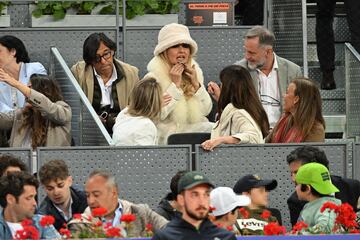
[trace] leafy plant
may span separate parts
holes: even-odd
[[[0,2],[0,14],[1,16],[2,12],[9,4],[8,2]]]
[[[43,15],[53,15],[54,19],[57,20],[63,19],[69,9],[74,9],[77,14],[90,14],[93,9],[99,5],[104,5],[99,12],[101,14],[115,14],[116,10],[116,2],[114,1],[69,1],[39,1],[41,0],[35,2],[36,8],[32,13],[33,16],[37,18]],[[140,16],[146,14],[164,14],[178,12],[179,8],[180,0],[126,0],[126,15],[127,19],[131,19],[138,15]],[[122,0],[119,3],[119,12],[121,16],[123,9]]]

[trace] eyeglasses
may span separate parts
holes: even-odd
[[[108,60],[113,56],[114,52],[115,51],[108,51],[106,52],[102,55],[96,55],[95,59],[95,63],[100,63],[102,58],[105,60]]]
[[[280,106],[280,101],[270,96],[266,95],[260,95],[262,105]]]

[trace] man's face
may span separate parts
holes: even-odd
[[[29,219],[32,218],[35,212],[36,208],[36,202],[35,197],[37,193],[36,188],[33,186],[29,185],[25,185],[24,188],[24,192],[19,196],[17,202],[14,196],[10,194],[7,195],[8,207],[12,207],[11,208],[19,222],[25,219],[25,218]]]
[[[20,167],[14,166],[10,166],[6,168],[3,174],[3,176],[5,176],[9,174],[7,173],[14,172],[19,172],[21,171]]]
[[[108,213],[114,211],[118,204],[118,195],[117,190],[115,186],[110,186],[107,183],[106,179],[101,176],[95,176],[90,178],[87,182],[85,186],[85,191],[87,196],[87,200],[88,206],[92,209],[101,207],[107,209]]]
[[[210,191],[211,191],[210,187],[206,184],[202,184],[194,187],[190,189],[184,191],[183,193],[178,195],[178,199],[179,203],[183,208],[184,209],[183,214],[185,214],[189,217],[193,219],[198,221],[206,219],[208,216],[209,209],[210,203]]]
[[[260,207],[267,207],[268,205],[268,200],[269,192],[265,190],[267,189],[264,187],[259,187],[255,188],[252,188],[250,191],[248,196],[250,197],[251,201],[252,204],[257,206]]]
[[[58,179],[51,181],[48,183],[44,185],[45,190],[47,194],[47,195],[53,203],[57,205],[61,205],[68,204],[70,200],[71,196],[70,187],[72,184],[72,178],[73,177],[69,176],[64,179]]]
[[[102,42],[101,41],[98,49],[96,53],[96,55],[99,59],[99,62],[97,62],[93,63],[93,66],[98,74],[100,75],[108,73],[110,70],[112,73],[113,67],[113,56],[114,52]]]
[[[260,69],[265,65],[270,52],[268,48],[259,46],[259,40],[258,36],[253,38],[249,38],[245,39],[244,44],[245,58],[248,62],[248,66],[251,70]]]
[[[302,162],[300,160],[296,160],[294,161],[289,164],[289,168],[291,176],[292,183],[293,181],[295,184],[295,179],[298,169],[302,166]]]

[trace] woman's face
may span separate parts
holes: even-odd
[[[284,112],[287,112],[294,113],[294,112],[296,108],[296,104],[297,104],[299,100],[299,96],[296,96],[295,94],[296,86],[294,83],[290,83],[288,87],[286,92],[283,97],[284,103],[283,108]]]
[[[180,44],[176,45],[167,49],[166,51],[166,55],[168,60],[171,65],[174,65],[178,63],[187,63],[189,59],[190,53],[190,45],[186,44]]]
[[[15,57],[16,51],[14,49],[10,51],[4,46],[1,43],[0,45],[0,68],[5,68],[5,71],[7,66],[13,63],[16,63],[16,59]]]

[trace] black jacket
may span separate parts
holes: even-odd
[[[207,219],[203,221],[198,230],[191,224],[184,220],[178,215],[170,222],[169,222],[165,228],[160,230],[155,231],[154,237],[151,239],[156,240],[188,240],[192,239],[201,240],[211,240],[215,239],[224,240],[236,240],[235,234],[224,229],[216,226],[211,221]]]
[[[348,203],[352,206],[355,211],[358,211],[357,207],[357,203],[360,196],[360,182],[355,179],[349,179],[338,176],[331,175],[331,180],[334,185],[338,188],[340,192],[335,193],[335,197],[340,200],[344,203]],[[295,225],[299,217],[300,213],[304,206],[307,202],[298,199],[296,192],[293,192],[287,201],[290,213],[290,220],[292,225]]]
[[[52,215],[55,219],[54,227],[58,230],[63,227],[64,223],[67,223],[63,217],[48,197],[44,197],[46,198],[42,201],[38,210],[38,214],[45,215]],[[72,214],[83,213],[87,206],[87,200],[85,192],[70,187],[72,202],[71,208],[72,210]]]
[[[165,198],[161,199],[161,200],[155,211],[157,213],[165,218],[170,221],[176,216],[174,215],[180,214],[181,216],[181,213],[179,212],[170,205],[169,201],[171,201],[171,193],[169,193]]]

